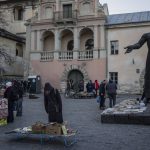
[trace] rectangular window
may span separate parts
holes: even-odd
[[[23,20],[23,8],[21,7],[17,7],[15,8],[14,9],[14,20],[19,21]]]
[[[63,5],[63,17],[66,18],[72,18],[72,4],[67,4]]]
[[[110,42],[111,46],[111,55],[117,55],[119,51],[119,42],[117,41],[112,41]]]
[[[118,72],[109,72],[109,78],[115,82],[117,85],[118,83]]]

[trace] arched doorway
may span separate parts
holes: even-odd
[[[64,51],[69,50],[73,50],[73,32],[70,30],[66,29],[62,31],[60,35],[61,39],[61,50]]]
[[[50,31],[46,31],[45,33],[44,31],[43,38],[43,51],[54,51],[54,33]]]
[[[67,51],[72,51],[74,47],[74,41],[72,40],[71,39],[68,43],[67,47]]]
[[[79,91],[79,89],[78,85],[81,80],[84,80],[84,77],[82,73],[78,70],[71,70],[68,75],[68,80],[72,80],[73,82],[73,90],[78,91]]]
[[[80,49],[83,50],[92,50],[94,46],[94,39],[93,41],[94,37],[93,39],[94,35],[93,31],[89,28],[83,28],[80,32]]]

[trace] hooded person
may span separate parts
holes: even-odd
[[[46,82],[48,83],[45,83],[44,90],[44,101],[45,109],[48,114],[48,121],[51,122],[63,123],[62,108],[62,102],[60,94],[58,90],[53,88],[50,83]]]

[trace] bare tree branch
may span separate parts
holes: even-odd
[[[15,62],[14,57],[13,57],[6,52],[6,49],[2,48],[0,48],[0,56],[2,59],[3,57],[6,64],[10,65]]]

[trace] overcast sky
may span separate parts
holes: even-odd
[[[150,11],[150,0],[99,0],[101,4],[107,3],[109,11],[109,14],[115,14],[124,13],[135,12],[146,11]]]

